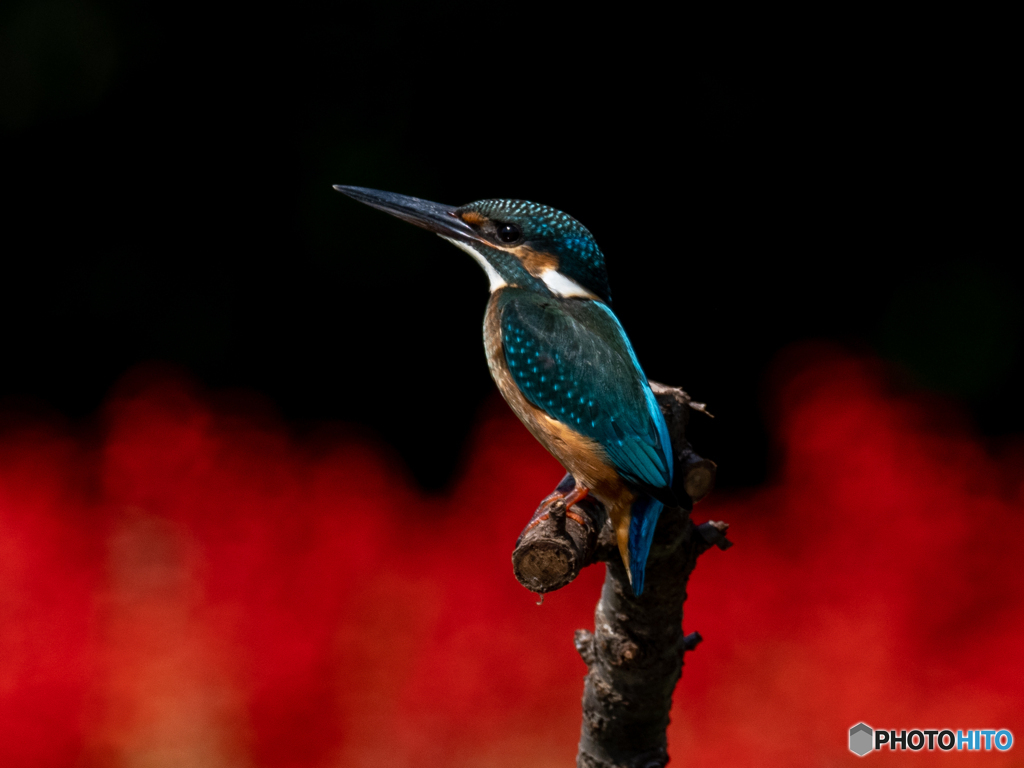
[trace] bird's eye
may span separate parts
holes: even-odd
[[[522,236],[522,231],[520,227],[514,224],[508,223],[502,223],[497,226],[496,234],[499,240],[505,243],[512,243],[518,241]]]

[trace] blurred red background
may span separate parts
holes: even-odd
[[[20,766],[565,766],[574,763],[584,668],[571,643],[574,628],[590,627],[604,569],[592,568],[541,605],[513,579],[509,559],[516,537],[537,503],[563,472],[497,399],[484,408],[459,480],[447,496],[418,491],[393,453],[371,436],[332,429],[297,436],[257,400],[241,408],[237,393],[208,394],[166,370],[144,369],[131,374],[110,398],[99,427],[88,429],[43,419],[6,426],[0,434],[0,765]],[[816,766],[855,763],[846,746],[849,726],[861,721],[878,728],[1006,728],[1024,735],[1022,536],[1024,532],[1024,441],[983,441],[947,400],[895,391],[879,362],[805,344],[778,359],[765,406],[773,422],[777,464],[769,484],[753,492],[714,493],[694,511],[695,520],[725,519],[736,548],[704,554],[691,580],[684,628],[704,634],[676,692],[669,743],[674,766]],[[868,755],[870,761],[1020,765],[1017,745],[1007,753]]]

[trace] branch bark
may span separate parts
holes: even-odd
[[[687,582],[699,555],[714,545],[724,550],[733,544],[724,537],[728,526],[718,521],[695,525],[688,516],[693,502],[704,497],[714,484],[715,464],[698,456],[686,440],[685,430],[691,410],[707,411],[702,404],[692,402],[684,390],[650,382],[666,419],[675,455],[674,489],[678,498],[687,500],[684,508],[665,508],[659,520],[647,565],[647,586],[641,598],[633,596],[605,509],[590,496],[567,510],[562,500],[550,497],[542,501],[518,540],[512,557],[514,574],[526,588],[541,595],[566,586],[586,566],[605,561],[606,578],[595,613],[595,631],[576,630],[575,646],[589,669],[584,684],[582,729],[577,760],[578,768],[660,768],[668,763],[666,735],[673,690],[681,674],[684,651],[693,650],[702,639],[698,633],[682,636],[682,618]],[[555,489],[561,493],[573,488],[573,476],[567,474]]]

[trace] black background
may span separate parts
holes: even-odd
[[[469,258],[440,240],[331,191],[331,183],[362,185],[455,204],[486,197],[525,198],[564,209],[590,227],[607,256],[615,306],[649,375],[706,400],[718,419],[694,426],[697,449],[720,463],[719,486],[739,487],[763,482],[770,462],[762,384],[773,357],[795,340],[822,339],[892,360],[899,385],[936,389],[963,403],[984,433],[1001,436],[1024,428],[1020,347],[1019,176],[1011,154],[1020,89],[997,20],[976,25],[963,19],[782,16],[774,12],[619,9],[605,13],[455,4],[225,6],[107,2],[8,2],[0,13],[0,123],[4,189],[0,289],[0,411],[49,411],[87,421],[125,372],[146,361],[170,361],[212,388],[261,392],[296,426],[333,420],[365,423],[397,447],[423,485],[443,488],[455,471],[467,432],[492,390],[479,337],[487,280]]]

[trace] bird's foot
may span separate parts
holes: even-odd
[[[590,490],[585,487],[577,485],[569,493],[563,493],[557,490],[547,496],[541,503],[541,507],[548,510],[533,521],[526,530],[529,530],[547,518],[555,506],[560,500],[563,504],[564,514],[585,528],[588,527],[585,518],[569,509],[575,504],[588,496]]]
[[[554,505],[558,500],[563,500],[567,495],[559,491],[555,490],[541,501],[540,506],[543,507],[548,507]]]
[[[589,493],[589,489],[584,486],[576,485],[572,491],[562,496],[562,501],[564,505],[565,515],[585,528],[587,527],[587,523],[582,516],[571,510],[572,506],[586,498]]]

